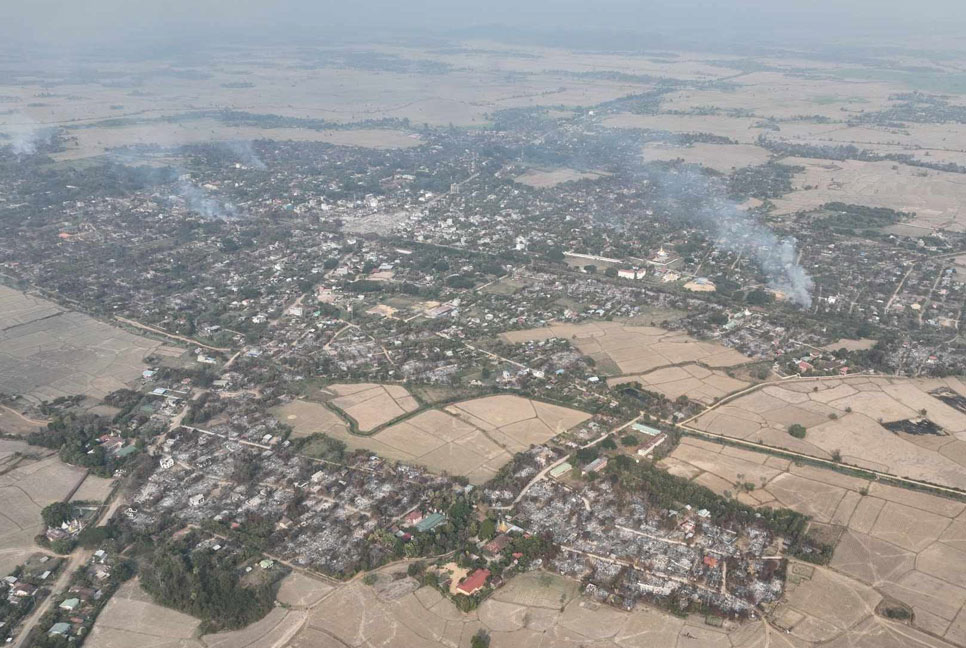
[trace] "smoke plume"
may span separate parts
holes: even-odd
[[[652,178],[666,203],[670,213],[681,216],[685,221],[706,231],[719,249],[743,254],[753,259],[765,276],[769,288],[780,291],[791,301],[807,308],[812,302],[813,281],[797,260],[797,242],[793,237],[781,238],[730,199],[723,184],[689,167],[678,167]]]
[[[42,147],[51,143],[58,130],[57,128],[42,126],[29,117],[23,114],[14,116],[15,122],[3,127],[3,137],[8,141],[13,153],[17,155],[33,155]]]
[[[265,170],[267,167],[254,150],[252,141],[248,140],[236,140],[223,143],[236,157],[240,163],[250,168],[261,170]]]
[[[213,220],[228,220],[237,217],[237,211],[233,203],[221,201],[213,197],[204,189],[195,185],[187,175],[181,175],[176,184],[178,195],[184,202],[187,209],[196,213],[206,219]]]
[[[178,176],[174,182],[172,198],[179,198],[187,209],[206,219],[215,220],[228,220],[238,217],[238,209],[231,203],[213,196],[206,188],[198,186],[187,171],[180,164],[171,165],[173,158],[171,149],[158,146],[135,146],[121,147],[110,151],[107,156],[110,161],[130,167],[138,166],[146,174],[157,173],[159,182],[168,182],[167,177],[171,174]],[[165,167],[151,169],[159,163],[163,163]]]

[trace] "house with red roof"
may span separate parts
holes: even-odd
[[[488,578],[490,577],[491,573],[488,569],[478,569],[473,572],[461,583],[456,587],[457,593],[467,595],[472,595],[484,587]]]

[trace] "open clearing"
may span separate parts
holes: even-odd
[[[331,429],[327,434],[345,442],[350,449],[367,449],[389,459],[419,464],[435,471],[445,471],[454,475],[465,475],[473,484],[481,484],[493,476],[516,453],[547,440],[589,419],[590,415],[579,411],[511,395],[497,395],[456,403],[440,409],[427,410],[368,436],[352,435],[344,427]],[[286,421],[295,428],[296,436],[306,436],[319,430],[313,422],[331,414],[319,403],[299,401],[297,406],[301,412],[296,419]],[[279,410],[283,421],[289,404]]]
[[[533,169],[528,171],[522,175],[515,178],[516,182],[536,188],[544,188],[553,187],[563,183],[586,179],[597,179],[604,174],[593,172],[584,172],[573,169],[565,168],[549,170]]]
[[[144,368],[144,358],[161,347],[162,343],[131,334],[80,313],[64,310],[51,302],[0,286],[0,392],[25,396],[33,401],[52,400],[58,397],[82,394],[101,398],[139,378]]]
[[[419,408],[419,403],[404,387],[397,385],[385,385],[370,383],[361,383],[357,384],[340,384],[330,385],[327,389],[338,395],[329,402],[355,421],[360,432],[369,432],[384,424]]]
[[[795,465],[788,460],[686,437],[663,463],[669,470],[721,493],[737,493],[736,483],[752,483],[755,489],[738,494],[739,500],[758,506],[787,507],[811,516],[813,527],[840,537],[830,566],[839,573],[805,566],[812,580],[789,590],[788,600],[772,616],[779,626],[790,628],[792,637],[808,642],[835,642],[828,645],[907,646],[896,637],[878,644],[871,637],[892,636],[899,627],[870,614],[884,594],[908,605],[915,611],[915,627],[960,645],[966,645],[966,503],[889,486],[819,468]],[[796,581],[794,568],[789,582]],[[923,645],[945,645],[927,642]]]
[[[966,394],[966,386],[958,378],[913,380],[883,377],[855,377],[829,380],[801,379],[764,386],[699,416],[689,424],[696,429],[800,452],[828,460],[838,450],[844,462],[901,476],[966,489],[966,415],[928,393],[939,388],[949,389],[961,395]],[[924,409],[927,418],[941,428],[942,434],[914,434],[886,429],[881,423],[919,419]],[[796,423],[806,427],[806,437],[798,440],[787,433],[788,426]]]

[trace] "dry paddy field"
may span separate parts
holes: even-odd
[[[961,174],[918,168],[889,161],[879,162],[818,160],[805,158],[785,158],[782,163],[804,167],[804,172],[795,175],[793,179],[793,192],[774,200],[777,215],[818,208],[825,203],[836,202],[887,208],[915,213],[915,218],[905,226],[911,225],[927,230],[941,228],[959,232],[966,231],[966,221],[960,216],[960,207],[966,200],[966,178]]]
[[[670,94],[661,106],[666,110],[686,111],[699,107],[715,106],[720,109],[752,111],[757,115],[786,119],[804,115],[819,115],[836,121],[866,108],[891,104],[888,97],[895,92],[897,87],[882,83],[864,83],[827,79],[809,79],[783,74],[778,71],[763,71],[743,75],[733,80],[737,87],[729,90],[715,89],[687,89]],[[795,63],[785,60],[773,62],[777,66],[786,67]],[[801,62],[808,67],[815,67],[815,61]],[[782,130],[775,136],[784,134],[786,124],[782,124]]]
[[[299,141],[322,142],[336,145],[383,149],[411,148],[421,143],[418,135],[397,130],[385,129],[322,130],[296,128],[264,128],[228,125],[213,119],[186,119],[181,121],[150,122],[123,126],[92,126],[70,130],[70,134],[74,141],[67,145],[65,151],[51,157],[60,160],[70,160],[101,155],[119,147],[142,145],[158,145],[173,147],[217,141],[226,142],[265,139],[280,141]]]
[[[420,404],[404,387],[397,385],[385,385],[369,383],[341,384],[330,385],[327,389],[337,395],[329,402],[355,421],[360,432],[368,432],[397,418],[418,409]]]
[[[29,445],[24,442],[2,439],[0,443],[0,573],[6,574],[26,557],[37,550],[33,537],[42,530],[41,509],[47,505],[62,500],[84,480],[78,492],[84,492],[87,500],[104,500],[112,481],[92,476],[85,477],[86,470],[63,464],[55,453]]]
[[[100,614],[86,644],[95,648],[251,648],[278,648],[294,644],[288,644],[305,625],[308,610],[333,590],[331,586],[319,580],[297,573],[292,573],[282,581],[276,598],[280,605],[262,619],[240,630],[213,634],[200,635],[200,621],[188,615],[154,603],[151,597],[141,589],[136,579],[122,586]],[[329,644],[311,644],[325,646]]]
[[[765,129],[755,126],[759,119],[718,115],[658,114],[642,114],[621,113],[603,118],[602,123],[605,127],[638,129],[667,132],[675,134],[708,133],[728,138],[742,145],[755,145],[759,135],[769,133]]]
[[[659,392],[671,398],[684,394],[696,401],[710,404],[715,399],[747,387],[748,383],[730,377],[725,373],[725,369],[750,362],[751,358],[717,343],[700,341],[680,332],[669,331],[657,327],[628,325],[617,322],[593,322],[578,324],[561,324],[535,329],[508,332],[501,335],[502,339],[513,344],[553,338],[567,339],[583,353],[594,359],[598,370],[613,377],[608,380],[609,386],[638,381],[647,389]]]
[[[367,449],[389,459],[421,464],[432,470],[467,476],[472,483],[479,484],[488,480],[516,453],[547,440],[586,421],[591,416],[579,411],[511,395],[498,395],[460,402],[438,409],[427,410],[368,436],[353,435],[344,427],[332,427],[326,433],[345,442],[350,449]],[[296,401],[276,410],[276,416],[294,427],[297,437],[323,431],[319,422],[333,415],[322,404],[305,401]],[[299,412],[294,419],[289,418],[291,410]]]
[[[95,153],[109,143],[117,145],[152,140],[160,144],[177,142],[177,125],[157,118],[177,116],[189,111],[231,110],[344,123],[387,118],[409,119],[415,124],[479,126],[490,122],[490,113],[507,108],[593,105],[647,89],[648,83],[574,77],[554,70],[592,70],[586,56],[558,50],[535,50],[523,56],[511,49],[488,48],[489,54],[449,55],[406,48],[373,48],[358,54],[369,56],[376,51],[420,64],[436,61],[455,66],[446,73],[424,73],[414,69],[367,69],[338,62],[347,52],[320,50],[317,54],[277,50],[239,60],[237,52],[211,55],[202,69],[173,66],[156,61],[118,65],[102,62],[90,83],[77,83],[66,77],[39,102],[32,84],[0,84],[0,133],[30,124],[70,127],[84,141],[73,151]],[[688,79],[724,76],[732,71],[690,61],[656,64],[639,57],[595,56],[602,64],[629,71],[667,70]],[[202,132],[191,137],[215,140],[244,138],[315,139],[311,131],[287,132],[226,132],[223,125],[187,127]],[[129,119],[159,119],[149,125],[153,131],[111,133],[114,129],[97,127],[86,133],[76,126]],[[385,137],[380,136],[375,146],[384,146]],[[116,130],[128,129],[123,122]],[[352,145],[368,146],[355,140]]]
[[[664,143],[651,143],[644,146],[643,156],[646,161],[667,161],[682,160],[686,163],[697,164],[725,173],[739,168],[762,165],[772,156],[766,148],[748,144],[722,144],[696,143],[689,146],[676,146]]]
[[[134,581],[124,585],[101,613],[87,642],[94,648],[266,648],[466,648],[480,628],[491,634],[492,645],[499,648],[651,648],[655,646],[679,648],[803,648],[813,646],[896,648],[915,646],[942,648],[953,645],[925,634],[917,628],[888,621],[871,613],[882,596],[870,585],[846,573],[794,563],[791,569],[788,600],[771,615],[770,626],[760,621],[713,629],[698,615],[683,619],[643,606],[629,613],[581,598],[577,581],[539,571],[516,576],[472,613],[462,613],[435,589],[420,586],[415,580],[405,577],[405,565],[382,568],[373,587],[358,579],[335,586],[295,572],[283,581],[277,598],[282,605],[248,628],[233,632],[198,636],[199,621],[153,603]]]
[[[886,485],[819,468],[796,465],[788,460],[686,437],[663,463],[669,471],[706,486],[719,493],[736,492],[735,483],[751,482],[756,488],[737,497],[748,504],[790,508],[812,517],[812,527],[826,537],[839,539],[829,569],[800,565],[791,567],[787,600],[770,616],[773,623],[789,630],[793,645],[868,646],[925,646],[966,645],[966,503]],[[871,613],[885,596],[911,606],[915,615],[912,627],[892,623]],[[945,641],[927,637],[926,632]]]
[[[837,450],[846,463],[905,477],[966,489],[966,415],[929,393],[937,389],[947,389],[966,396],[966,384],[956,378],[912,380],[883,377],[856,377],[829,380],[803,379],[764,386],[701,415],[690,423],[696,429],[800,452],[827,459]],[[924,409],[928,419],[943,429],[941,435],[892,432],[880,424],[919,418]],[[787,434],[788,426],[798,423],[807,427],[806,438],[799,440]]]
[[[292,438],[300,438],[318,434],[325,434],[337,438],[342,438],[349,435],[348,425],[344,420],[331,410],[316,402],[304,400],[294,400],[271,409],[271,413],[282,422],[293,427]]]
[[[605,174],[594,172],[584,172],[573,169],[565,168],[559,169],[531,169],[522,175],[515,178],[516,182],[536,188],[544,188],[553,187],[563,183],[586,179],[596,179],[601,177]]]
[[[298,636],[287,648],[382,646],[386,648],[466,648],[479,628],[488,631],[494,648],[576,648],[583,646],[598,648],[649,648],[653,646],[691,648],[765,648],[765,630],[761,623],[728,630],[711,628],[698,618],[683,620],[649,609],[625,612],[577,597],[578,583],[539,571],[516,577],[473,612],[462,614],[433,588],[387,587],[381,583],[372,588],[356,582],[338,589],[311,610],[308,622]],[[792,646],[785,642],[775,646]]]
[[[32,419],[24,415],[15,408],[0,405],[0,433],[22,436],[26,436],[33,432],[41,430],[46,426],[46,422]]]
[[[131,334],[80,313],[64,310],[51,302],[0,286],[0,392],[25,396],[34,401],[51,400],[60,396],[83,394],[99,399],[139,378],[144,366],[144,358],[162,347],[162,343]]]

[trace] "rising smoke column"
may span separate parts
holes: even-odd
[[[23,114],[18,114],[13,117],[14,122],[2,127],[4,137],[8,142],[14,155],[34,155],[40,147],[50,143],[58,129],[53,127],[45,127],[38,123],[28,116]]]
[[[797,242],[793,237],[781,238],[727,197],[727,192],[722,183],[701,173],[692,167],[680,167],[651,176],[671,213],[682,217],[685,221],[706,231],[715,241],[716,248],[743,254],[752,258],[765,276],[769,287],[782,292],[793,302],[807,308],[812,302],[813,280],[797,261]]]
[[[233,203],[221,201],[211,196],[208,192],[194,184],[187,175],[181,175],[176,183],[177,193],[184,201],[187,208],[208,220],[228,220],[237,216],[237,211]]]
[[[255,151],[253,146],[253,142],[249,140],[236,140],[232,141],[224,142],[224,146],[230,150],[238,159],[241,163],[250,168],[260,170],[268,169],[266,165],[259,157]]]
[[[165,148],[123,147],[108,152],[108,159],[114,163],[137,169],[150,177],[156,177],[157,181],[166,184],[170,182],[169,176],[174,175],[173,196],[180,198],[187,209],[208,220],[229,220],[238,217],[238,209],[230,202],[219,199],[203,187],[198,186],[187,171],[179,165],[167,166],[160,168],[155,167],[158,154],[168,152]],[[167,155],[164,162],[168,161]]]

